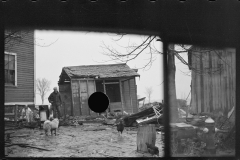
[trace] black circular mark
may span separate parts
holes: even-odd
[[[91,95],[88,100],[88,104],[90,109],[93,111],[97,113],[102,113],[106,111],[109,105],[109,100],[106,94],[105,94],[101,92],[96,92],[92,94]]]

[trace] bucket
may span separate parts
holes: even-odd
[[[40,121],[46,121],[47,119],[46,111],[44,110],[42,111],[40,111]]]

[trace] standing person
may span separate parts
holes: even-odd
[[[26,105],[25,106],[22,110],[21,117],[19,118],[24,119],[28,120],[26,121],[28,122],[32,122],[33,120],[33,113],[31,109]]]
[[[55,112],[57,111],[58,117],[59,120],[61,116],[60,109],[60,107],[62,103],[61,97],[59,91],[58,93],[57,87],[54,87],[53,89],[54,91],[52,92],[48,98],[49,102],[52,104],[50,108],[50,114],[54,113],[53,114],[53,117],[56,118],[56,116]]]

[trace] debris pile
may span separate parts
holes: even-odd
[[[60,126],[74,126],[83,125],[81,124],[89,122],[98,123],[102,123],[104,121],[104,117],[100,116],[72,116],[66,115],[65,118],[60,118]]]

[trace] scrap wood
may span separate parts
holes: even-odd
[[[22,129],[25,127],[15,127],[13,128],[6,128],[5,131],[13,130]]]
[[[26,148],[26,147],[33,148],[46,151],[53,151],[51,150],[46,149],[33,146],[28,145],[30,144],[18,143],[12,143],[4,146],[6,147],[10,147],[15,145]]]

